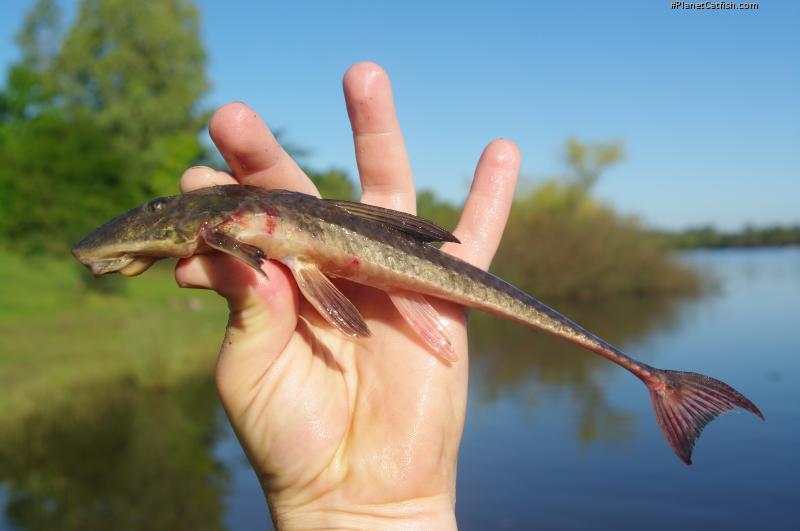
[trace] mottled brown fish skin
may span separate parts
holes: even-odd
[[[93,231],[73,247],[73,254],[80,259],[83,254],[123,253],[127,252],[157,256],[189,256],[196,250],[199,234],[202,227],[224,221],[232,211],[237,209],[241,201],[245,201],[251,194],[239,189],[223,190],[209,189],[208,193],[165,197],[154,199],[139,207],[130,210],[112,219]]]
[[[541,328],[586,347],[621,364],[641,376],[647,371],[647,367],[632,360],[619,351],[524,292],[493,275],[386,225],[352,215],[335,204],[301,193],[242,185],[206,187],[186,194],[155,199],[113,219],[96,230],[75,246],[72,253],[78,256],[95,248],[106,254],[125,251],[139,255],[185,257],[205,250],[199,235],[204,228],[225,224],[228,235],[261,248],[269,258],[279,260],[301,257],[313,261],[326,274],[385,290],[404,289],[448,300]]]
[[[385,290],[400,288],[440,298],[482,310],[540,328],[583,346],[617,362],[641,377],[648,377],[649,367],[633,360],[620,351],[521,290],[494,275],[416,239],[384,225],[350,215],[334,205],[305,194],[282,191],[266,192],[262,200],[255,190],[253,199],[242,206],[241,213],[253,213],[273,209],[282,224],[296,229],[292,236],[292,253],[310,258],[327,274]],[[269,238],[244,239],[257,245],[271,258],[281,259],[283,252],[271,250]],[[283,242],[273,242],[277,248]]]
[[[643,381],[648,388],[658,424],[676,455],[688,465],[695,442],[706,424],[719,415],[738,407],[752,412],[763,419],[763,415],[749,399],[725,383],[697,373],[657,369],[638,362],[524,292],[493,275],[439,250],[428,242],[437,241],[456,241],[452,235],[427,221],[401,213],[280,190],[269,191],[241,184],[206,188],[177,196],[155,199],[116,218],[97,229],[73,248],[73,255],[98,275],[116,271],[136,275],[150,264],[134,262],[140,257],[168,256],[185,257],[215,249],[232,254],[260,271],[260,260],[265,256],[288,264],[300,285],[314,275],[316,289],[327,284],[334,305],[315,306],[332,317],[342,330],[354,336],[367,337],[368,328],[354,306],[324,276],[344,278],[386,291],[409,291],[448,300],[537,327],[582,346],[624,367]],[[313,304],[320,298],[304,292]],[[357,323],[350,328],[341,328],[348,320]]]

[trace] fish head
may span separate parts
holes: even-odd
[[[127,275],[136,275],[147,269],[158,257],[184,257],[192,255],[197,248],[201,229],[216,217],[210,194],[190,193],[154,199],[116,217],[94,230],[72,248],[72,254],[96,276],[117,272]]]

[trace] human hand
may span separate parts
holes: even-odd
[[[342,281],[336,283],[361,312],[372,333],[370,338],[349,338],[327,324],[299,294],[289,269],[272,260],[262,265],[269,281],[226,254],[208,254],[179,261],[175,276],[180,286],[213,289],[227,299],[231,313],[217,366],[216,383],[227,415],[261,483],[277,525],[281,528],[455,528],[454,510],[457,455],[465,418],[468,370],[465,313],[464,308],[444,301],[432,301],[448,324],[458,361],[450,365],[440,360],[416,336],[382,291]],[[395,112],[389,80],[381,68],[371,62],[351,66],[344,78],[344,92],[353,132],[363,202],[413,213],[416,209],[415,191],[406,150]],[[232,175],[202,167],[187,170],[180,180],[183,192],[211,185],[240,183],[319,194],[310,180],[286,153],[254,111],[239,102],[219,108],[210,121],[210,135],[232,170]],[[513,142],[493,141],[482,153],[462,216],[454,232],[462,244],[445,244],[442,249],[479,267],[488,268],[505,226],[519,169],[520,156]]]

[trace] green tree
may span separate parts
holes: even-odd
[[[10,67],[0,101],[0,194],[5,201],[0,209],[0,240],[5,246],[30,251],[62,252],[83,233],[106,219],[149,198],[177,191],[177,176],[204,152],[197,136],[207,116],[198,104],[208,85],[204,72],[205,54],[199,35],[197,10],[190,0],[151,0],[144,6],[118,0],[82,0],[75,22],[62,37],[58,5],[52,0],[38,0],[26,17],[17,38],[22,59]]]
[[[599,180],[601,173],[622,157],[622,146],[612,143],[588,144],[570,138],[566,145],[567,177],[548,180],[515,200],[506,232],[493,269],[504,278],[528,291],[544,298],[565,297],[579,299],[596,299],[610,296],[684,292],[696,292],[699,288],[699,279],[694,273],[675,261],[663,244],[663,238],[645,230],[636,218],[621,216],[608,206],[591,197],[589,188]]]
[[[45,74],[52,66],[56,56],[61,36],[61,13],[57,3],[53,0],[38,0],[26,17],[20,30],[14,37],[21,53],[21,60],[9,68],[6,86],[0,95],[0,124],[15,120],[30,119],[41,113],[47,106],[51,95],[44,81]]]
[[[61,38],[61,20],[62,16],[60,8],[55,0],[38,0],[26,16],[21,29],[17,34],[15,38],[22,54],[21,64],[28,66],[39,72],[47,71],[51,66],[59,50]]]
[[[356,200],[356,190],[345,172],[337,170],[330,170],[322,172],[313,170],[306,168],[305,171],[320,192],[321,196],[325,198],[335,199],[352,200]]]
[[[197,135],[207,117],[199,106],[199,100],[208,88],[205,72],[205,51],[199,35],[199,17],[197,9],[190,0],[152,0],[144,4],[122,0],[83,0],[75,23],[66,36],[52,73],[66,112],[72,116],[91,115],[93,122],[110,137],[114,146],[127,162],[121,171],[124,179],[132,182],[140,189],[143,198],[176,191],[176,176],[202,151]]]
[[[417,197],[417,209],[418,215],[434,222],[444,228],[451,231],[455,228],[460,216],[460,210],[448,202],[437,197],[432,190],[421,190]]]
[[[722,232],[711,226],[706,226],[690,228],[678,233],[662,233],[661,236],[667,244],[680,248],[712,248],[777,246],[796,245],[800,244],[800,225],[792,226],[774,226],[756,227],[748,225],[741,230],[733,232]]]
[[[109,150],[106,137],[87,120],[64,120],[60,115],[51,113],[28,120],[4,124],[0,129],[0,195],[4,200],[0,212],[0,233],[8,246],[27,252],[64,252],[69,244],[78,241],[90,224],[99,224],[129,206],[130,191],[120,182],[118,171],[125,161],[113,150]]]
[[[624,151],[622,144],[618,142],[607,142],[585,143],[571,137],[566,140],[564,149],[565,153],[565,160],[569,169],[569,179],[581,189],[586,191],[590,190],[597,181],[604,170],[623,159]]]

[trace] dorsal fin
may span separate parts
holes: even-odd
[[[355,216],[372,221],[388,225],[397,230],[407,234],[422,242],[460,242],[453,234],[432,222],[414,215],[394,210],[361,203],[341,200],[327,200],[325,201],[336,206]]]

